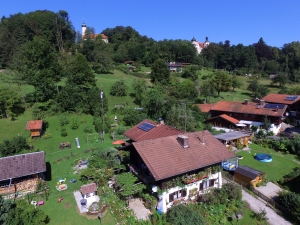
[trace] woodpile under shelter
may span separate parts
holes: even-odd
[[[234,172],[234,181],[244,186],[245,186],[249,187],[251,184],[252,183],[255,188],[258,183],[262,182],[264,173],[262,172],[246,166],[239,166]]]
[[[42,134],[43,120],[30,120],[32,121],[27,121],[26,127],[25,130],[30,130],[30,133],[31,137],[40,137]]]
[[[18,155],[0,158],[0,195],[4,195],[19,192],[34,192],[36,188],[37,180],[44,177],[43,173],[46,172],[45,154],[42,150],[41,152],[37,152]]]

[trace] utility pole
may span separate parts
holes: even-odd
[[[101,137],[103,143],[104,141],[104,133],[105,135],[104,128],[104,115],[103,100],[103,94],[104,94],[102,89],[102,85],[101,83],[100,97],[102,101],[102,139]]]
[[[184,111],[184,115],[180,115],[180,112],[179,114],[179,118],[184,118],[184,124],[185,130],[184,130],[186,134],[186,131],[187,119],[191,118],[195,118],[193,116],[189,116],[187,115],[187,111],[191,113],[193,112],[190,110],[186,110],[186,103],[180,103],[184,105],[184,109],[179,109],[180,111]]]

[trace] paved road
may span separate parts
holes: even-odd
[[[291,223],[287,221],[276,213],[274,210],[266,206],[266,204],[259,200],[254,197],[246,192],[247,191],[242,190],[242,200],[246,201],[249,203],[251,210],[252,210],[257,213],[258,212],[262,209],[266,209],[265,210],[267,214],[266,215],[268,218],[268,223],[271,225],[292,225]]]

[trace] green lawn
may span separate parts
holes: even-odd
[[[143,79],[145,78],[141,78],[128,74],[124,74],[123,72],[116,70],[115,69],[113,74],[95,74],[96,76],[97,82],[97,86],[100,87],[102,85],[104,93],[105,93],[107,97],[109,95],[109,102],[108,100],[109,108],[110,109],[114,108],[115,104],[119,105],[120,104],[127,105],[132,107],[136,107],[137,106],[133,103],[134,99],[134,98],[129,95],[133,92],[132,85],[133,81],[136,79]],[[116,81],[118,81],[119,80],[124,80],[126,85],[129,87],[128,94],[127,96],[122,97],[112,96],[108,93],[110,93],[111,88]],[[145,80],[149,81],[149,78]]]
[[[46,214],[50,216],[50,224],[84,224],[88,223],[93,224],[99,224],[98,219],[89,220],[84,216],[79,215],[73,194],[73,191],[78,190],[82,184],[79,180],[79,176],[77,174],[73,174],[72,164],[80,159],[89,157],[92,152],[86,153],[83,151],[89,149],[96,147],[101,147],[102,150],[106,150],[109,147],[113,146],[109,134],[106,134],[103,144],[99,139],[97,143],[96,140],[86,143],[86,133],[82,132],[85,126],[89,126],[93,127],[93,120],[92,116],[86,115],[69,115],[70,123],[64,127],[66,127],[68,135],[67,137],[61,137],[60,132],[61,127],[59,123],[59,116],[54,116],[46,118],[49,123],[49,127],[46,131],[51,133],[51,138],[47,139],[38,138],[32,139],[29,136],[29,131],[25,131],[26,122],[31,119],[31,110],[27,108],[26,113],[18,117],[16,121],[12,121],[5,119],[0,119],[0,141],[10,138],[19,134],[27,138],[29,143],[35,147],[35,150],[43,150],[46,154],[47,170],[51,172],[47,179],[50,189],[50,195],[47,202],[44,196],[45,205],[41,206],[40,209],[44,210]],[[59,178],[67,179],[68,190],[60,192],[56,190],[55,186]],[[115,224],[114,219],[110,213],[106,213],[103,219],[103,224]],[[78,130],[71,130],[71,124],[74,117],[80,123]],[[59,147],[60,142],[71,142],[72,147],[61,150]],[[77,149],[75,142],[75,137],[78,137],[80,142],[81,148]],[[61,196],[65,199],[60,204],[56,200]],[[70,183],[69,180],[73,178],[76,179],[78,183]],[[33,200],[40,200],[43,198],[34,197]]]
[[[300,165],[292,160],[296,160],[298,163],[299,161],[296,156],[292,155],[285,155],[279,152],[277,152],[271,149],[267,149],[259,146],[255,144],[251,144],[250,147],[251,148],[250,155],[248,152],[244,151],[238,152],[237,155],[239,155],[243,156],[243,159],[239,160],[239,164],[242,165],[248,166],[263,172],[266,173],[268,178],[272,181],[277,181],[285,175],[291,172],[293,168],[294,168]],[[260,162],[260,161],[254,159],[254,154],[257,153],[255,154],[262,153],[266,153],[271,155],[273,159],[273,161],[269,163]]]

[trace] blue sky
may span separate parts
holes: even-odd
[[[184,1],[174,0],[154,0],[150,1],[144,0],[88,0],[84,1],[72,0],[10,0],[8,1],[0,0],[0,16],[8,16],[19,12],[26,13],[37,10],[41,10],[45,9],[56,12],[62,9],[67,11],[76,30],[81,30],[81,26],[83,18],[87,26],[94,27],[97,33],[99,33],[106,28],[112,28],[119,25],[124,26],[131,26],[142,35],[146,35],[156,40],[171,39],[178,39],[191,40],[193,36],[199,41],[204,41],[207,35],[210,42],[217,42],[229,40],[231,44],[237,44],[241,43],[247,45],[255,43],[262,37],[268,45],[282,47],[285,43],[289,43],[293,41],[299,41],[300,37],[300,31],[299,27],[300,17],[300,0],[251,0],[188,0]]]

